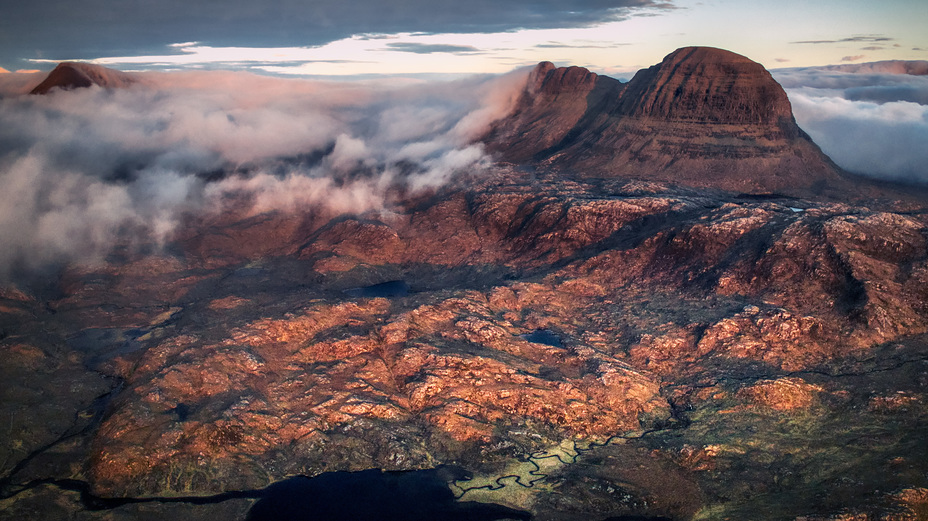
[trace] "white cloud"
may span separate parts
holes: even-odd
[[[250,202],[250,213],[318,208],[333,214],[383,208],[389,183],[404,181],[413,189],[445,183],[458,172],[475,172],[491,161],[473,140],[496,118],[507,113],[525,77],[525,71],[501,77],[477,77],[451,82],[381,86],[261,77],[246,73],[149,73],[133,88],[110,90],[93,88],[54,92],[45,96],[18,95],[0,99],[0,226],[0,277],[18,264],[40,264],[60,260],[91,262],[102,257],[117,242],[161,244],[169,240],[182,212],[220,211],[229,200]],[[205,177],[223,171],[220,181],[206,182]]]
[[[816,143],[843,168],[859,174],[909,181],[928,182],[928,127],[928,106],[907,102],[891,102],[882,104],[848,100],[836,97],[812,97],[802,94],[795,94],[790,98],[800,126],[807,131]]]
[[[829,156],[841,167],[858,174],[904,181],[928,183],[928,104],[928,77],[905,74],[882,73],[878,70],[904,71],[905,67],[887,63],[885,67],[865,66],[848,66],[851,72],[845,72],[838,68],[820,69],[815,68],[785,69],[773,72],[778,81],[786,88],[798,123]]]

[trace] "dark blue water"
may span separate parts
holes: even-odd
[[[659,517],[637,516],[620,516],[616,517],[608,517],[602,521],[674,521],[668,517]]]
[[[175,415],[178,421],[182,422],[186,422],[192,412],[190,406],[184,403],[179,403],[178,405],[169,411],[171,413]]]
[[[538,329],[531,333],[519,335],[520,337],[530,342],[542,344],[557,347],[564,347],[560,337],[551,331],[543,329]]]
[[[474,502],[457,502],[448,485],[449,481],[465,477],[462,470],[452,467],[444,467],[437,469],[402,472],[386,472],[376,469],[354,472],[331,472],[311,478],[295,477],[272,485],[265,490],[262,498],[249,511],[246,521],[440,521],[489,521],[501,519],[532,519],[529,513],[500,505]]]
[[[230,276],[240,278],[255,277],[263,274],[265,270],[261,268],[251,267],[243,267],[235,270]]]
[[[344,290],[344,293],[352,297],[381,298],[390,298],[406,296],[409,291],[409,286],[404,280],[396,280],[363,287],[352,288]]]

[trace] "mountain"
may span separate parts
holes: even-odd
[[[581,177],[629,177],[746,192],[781,192],[808,195],[845,182],[840,171],[796,124],[785,92],[761,65],[727,50],[692,46],[672,52],[659,64],[638,72],[627,84],[575,67],[557,69],[547,61],[536,66],[512,115],[499,121],[483,140],[504,161],[550,165]]]
[[[759,65],[727,51],[688,47],[623,83],[579,68],[541,63],[529,76],[516,108],[483,138],[489,148],[508,161],[427,191],[392,187],[386,208],[356,214],[312,206],[254,214],[240,208],[188,215],[163,247],[118,248],[94,264],[62,266],[53,275],[0,289],[0,414],[8,443],[0,444],[0,519],[271,519],[353,519],[377,513],[385,519],[533,519],[537,520],[692,519],[921,519],[928,505],[928,204],[917,200],[818,197],[815,187],[845,179],[796,126],[784,95]]]
[[[124,88],[138,82],[132,75],[97,65],[78,62],[62,62],[55,67],[43,81],[32,90],[30,94],[46,94],[54,88],[65,90],[90,87],[94,85],[106,88]]]

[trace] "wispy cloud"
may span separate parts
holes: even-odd
[[[312,76],[339,75],[442,73],[447,68],[473,62],[486,51],[468,43],[456,43],[475,39],[469,35],[432,35],[405,33],[375,39],[368,35],[353,37],[314,47],[217,47],[191,42],[169,45],[166,53],[102,57],[90,60],[75,60],[69,55],[65,60],[39,59],[29,60],[37,64],[50,64],[62,61],[85,61],[104,66],[136,71],[189,69],[212,70],[248,70],[275,74]],[[404,54],[408,56],[385,59],[387,53]],[[451,61],[447,58],[434,58],[438,54],[458,61]]]
[[[806,40],[789,42],[792,44],[829,44],[854,42],[863,43],[889,42],[895,39],[881,35],[867,35],[865,36],[855,36],[838,39],[826,40]]]
[[[387,44],[387,48],[391,50],[420,54],[446,53],[455,54],[472,54],[482,52],[481,50],[472,46],[447,44],[433,44],[410,42],[391,42]]]
[[[545,49],[549,48],[558,49],[608,49],[631,45],[631,43],[611,42],[584,42],[580,41],[568,43],[553,41],[543,43],[537,44],[533,47]]]
[[[177,52],[168,54],[104,57],[85,61],[90,63],[107,66],[135,67],[143,69],[160,69],[182,67],[245,68],[258,68],[270,65],[295,65],[309,63],[365,63],[360,60],[326,58],[324,53],[320,53],[318,48],[304,47],[271,48],[263,47],[216,47],[200,45],[196,41],[168,46]],[[58,59],[31,59],[32,63],[42,64],[59,63]]]
[[[850,56],[845,56],[841,58],[842,63],[843,62],[851,62],[858,61],[862,59],[866,58],[866,55],[848,55]]]
[[[443,34],[480,34],[528,29],[581,28],[626,19],[637,13],[665,12],[675,8],[674,2],[653,0],[509,0],[502,2],[495,0],[407,0],[400,4],[378,0],[316,0],[309,2],[286,0],[224,0],[220,2],[192,2],[188,0],[160,0],[156,2],[126,2],[122,0],[93,0],[91,4],[69,0],[45,0],[41,2],[5,2],[0,24],[3,45],[0,49],[0,63],[11,63],[25,57],[95,59],[115,48],[132,50],[128,54],[144,54],[176,42],[196,42],[213,47],[283,47],[318,46],[359,35],[414,33]]]

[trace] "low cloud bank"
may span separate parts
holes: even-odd
[[[30,72],[4,72],[0,73],[0,99],[5,97],[18,95],[27,93],[42,81],[47,74],[39,72],[32,71]]]
[[[160,244],[168,240],[184,212],[219,212],[231,201],[250,200],[250,212],[301,210],[314,205],[332,212],[360,212],[382,207],[389,185],[401,182],[413,189],[445,184],[458,172],[475,172],[489,165],[491,160],[474,140],[496,119],[507,114],[524,82],[525,72],[498,77],[482,77],[454,82],[381,86],[267,78],[244,73],[152,73],[142,75],[140,85],[125,89],[107,90],[96,88],[56,91],[46,96],[13,95],[8,89],[0,100],[0,215],[0,277],[8,277],[13,269],[59,261],[95,262],[117,244]]]
[[[185,213],[222,211],[230,202],[251,204],[244,212],[289,211],[321,207],[332,213],[369,211],[384,207],[390,186],[400,183],[413,190],[448,183],[458,172],[479,172],[492,162],[476,139],[496,119],[507,115],[522,88],[527,70],[505,75],[439,83],[358,84],[271,78],[244,73],[216,72],[144,73],[139,84],[123,90],[81,89],[34,97],[21,93],[32,86],[20,75],[5,75],[0,84],[0,213],[0,279],[8,278],[13,271],[60,261],[95,262],[118,244],[136,246],[166,243]],[[928,76],[887,72],[861,63],[855,70],[783,69],[772,72],[788,92],[798,123],[841,167],[859,174],[913,182],[928,183]]]
[[[833,160],[844,169],[859,174],[905,182],[928,183],[928,100],[928,76],[923,75],[928,62],[880,62],[871,64],[775,70],[771,72],[786,90],[798,123]]]

